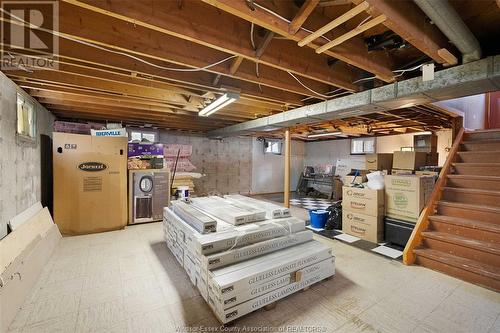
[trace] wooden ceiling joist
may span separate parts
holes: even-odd
[[[322,53],[345,42],[354,37],[384,22],[387,18],[383,15],[380,15],[360,25],[353,30],[349,31],[344,34],[325,44],[315,50],[316,53]]]
[[[328,65],[327,58],[318,56],[312,52],[296,51],[291,44],[284,46],[270,46],[259,60],[250,44],[250,25],[246,22],[198,1],[186,1],[180,9],[174,1],[134,1],[124,2],[120,0],[94,1],[87,1],[65,0],[60,6],[61,17],[72,12],[78,12],[81,16],[84,10],[93,12],[96,20],[110,20],[115,23],[119,20],[127,24],[133,24],[136,29],[145,27],[149,31],[171,36],[218,51],[240,56],[283,71],[289,71],[305,78],[342,88],[355,91],[358,87],[352,84],[352,73],[348,67],[340,64],[334,68]]]
[[[390,82],[394,81],[394,75],[391,70],[391,62],[386,53],[378,52],[374,52],[368,53],[365,43],[361,38],[353,38],[333,50],[327,50],[325,54],[331,56],[349,64],[374,74],[383,81]],[[244,1],[224,0],[202,0],[215,7],[272,31],[291,40],[298,42],[310,34],[302,29],[295,34],[290,34],[288,30],[289,22],[286,18],[282,18],[256,6],[254,10],[250,9]],[[308,29],[316,30],[330,22],[328,18],[317,15],[313,12],[310,16],[310,21],[318,25],[318,27],[308,26]],[[319,39],[313,43],[308,44],[309,47],[315,49],[327,42]],[[338,27],[337,31],[341,34],[348,32],[345,28]],[[287,5],[288,2],[276,2],[276,6]]]
[[[456,57],[448,50],[450,44],[445,36],[435,25],[428,21],[427,17],[417,5],[412,1],[376,0],[351,0],[356,4],[367,2],[370,6],[368,11],[372,16],[385,15],[387,18],[383,24],[435,61],[441,64],[455,65],[458,62]]]
[[[355,16],[365,11],[369,7],[368,2],[364,1],[359,4],[345,13],[335,19],[309,35],[297,43],[301,47],[306,45],[330,31],[344,23]]]
[[[319,2],[319,0],[305,0],[300,9],[293,19],[290,23],[289,26],[289,30],[290,34],[294,34],[298,31],[309,16],[316,7]]]

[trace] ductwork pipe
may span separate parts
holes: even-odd
[[[447,0],[414,0],[414,1],[432,21],[448,38],[458,49],[462,54],[462,62],[465,63],[481,59],[481,49],[478,41],[455,10]]]

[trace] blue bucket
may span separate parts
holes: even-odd
[[[324,228],[326,223],[329,216],[329,212],[325,210],[311,210],[309,211],[310,217],[311,227],[316,228]]]

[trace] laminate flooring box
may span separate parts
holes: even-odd
[[[53,136],[54,194],[54,220],[63,234],[85,234],[120,229],[126,226],[127,220],[127,137],[98,137],[87,135],[60,133],[55,132]]]

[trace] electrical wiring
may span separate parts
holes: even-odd
[[[256,50],[256,46],[254,40],[254,24],[252,21],[251,25],[250,34],[250,38],[253,51],[254,50]]]
[[[306,89],[319,96],[325,99],[331,98],[330,97],[330,96],[320,93],[308,87],[299,80],[294,74],[289,71],[286,72],[293,77],[298,83]]]
[[[68,36],[55,31],[40,28],[6,11],[2,8],[0,8],[0,11],[6,14],[22,23],[30,28],[39,30],[50,33],[55,36],[88,46],[108,52],[124,56],[141,62],[150,66],[164,70],[170,71],[187,72],[192,72],[203,71],[227,61],[233,58],[237,57],[237,55],[233,55],[216,62],[203,67],[185,68],[175,68],[162,66],[148,61],[136,56],[130,54],[125,52],[117,51],[104,47],[98,45],[93,43],[74,38]]]

